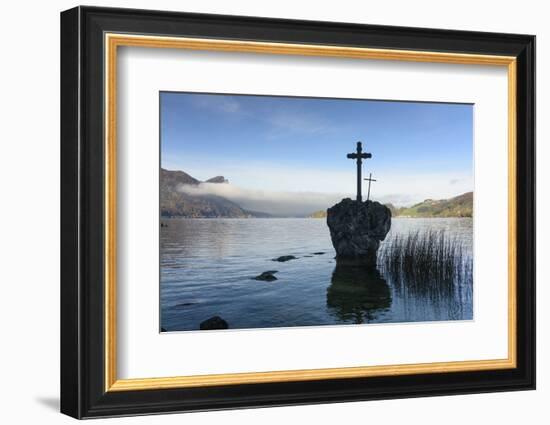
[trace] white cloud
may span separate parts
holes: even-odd
[[[289,133],[308,134],[308,135],[315,134],[326,133],[331,130],[324,121],[315,115],[306,112],[294,113],[288,112],[283,110],[279,110],[265,118],[271,127],[271,137],[278,137]]]
[[[237,96],[205,95],[192,99],[195,107],[218,113],[222,113],[252,120],[259,120],[266,124],[267,137],[274,138],[282,137],[291,134],[317,134],[321,133],[325,134],[333,129],[322,119],[318,115],[308,111],[292,112],[279,105],[267,113],[262,114],[245,106]]]

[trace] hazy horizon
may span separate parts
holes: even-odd
[[[345,198],[355,198],[355,194],[347,193],[286,192],[275,192],[248,190],[234,186],[226,175],[219,174],[208,178],[222,176],[230,181],[226,183],[208,183],[206,178],[197,185],[179,185],[178,191],[196,196],[203,196],[214,195],[229,199],[248,211],[259,212],[282,216],[301,216],[310,214],[314,212],[326,209]],[[371,196],[371,200],[386,204],[391,204],[397,207],[409,207],[428,199],[438,200],[452,198],[472,191],[468,191],[455,194],[447,198],[430,197],[411,203],[402,203],[392,199],[390,195],[382,198]],[[188,173],[184,170],[167,170],[171,171],[181,171]],[[366,191],[363,196],[366,200]],[[191,177],[197,178],[193,174]]]

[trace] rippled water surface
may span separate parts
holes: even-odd
[[[200,322],[217,315],[227,321],[230,328],[256,328],[367,323],[466,320],[472,319],[472,282],[457,284],[450,291],[427,290],[423,291],[408,291],[406,282],[393,282],[391,275],[381,270],[365,270],[361,268],[337,266],[328,228],[324,219],[298,219],[162,219],[168,227],[161,227],[161,326],[168,331],[198,330]],[[467,258],[472,256],[472,218],[425,219],[394,218],[386,242],[395,235],[430,229],[442,229],[462,243]],[[267,270],[277,270],[277,280],[270,282],[254,280],[256,276]],[[294,255],[297,259],[285,262],[272,261],[282,255]]]

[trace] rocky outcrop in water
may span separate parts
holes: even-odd
[[[288,261],[293,260],[298,258],[292,255],[284,255],[286,256],[281,256],[277,258],[272,259],[272,261],[283,262],[284,262]]]
[[[267,271],[263,272],[259,275],[253,278],[254,280],[267,281],[273,281],[277,280],[277,277],[273,275],[278,272],[275,270],[269,270],[271,271]]]
[[[214,316],[200,323],[200,330],[209,330],[224,329],[228,329],[228,324],[225,320],[218,316]]]
[[[391,211],[386,206],[374,201],[358,202],[347,198],[327,209],[327,224],[330,230],[331,239],[336,252],[336,258],[339,263],[347,263],[376,268],[376,255],[381,241],[385,238],[391,227]]]

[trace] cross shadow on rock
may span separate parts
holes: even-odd
[[[371,322],[380,312],[389,308],[392,302],[390,288],[377,269],[358,265],[344,264],[337,262],[331,280],[331,284],[327,290],[327,306],[336,316],[340,320],[346,322],[352,322],[358,324]]]

